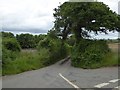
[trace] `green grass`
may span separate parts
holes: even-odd
[[[118,64],[118,61],[120,57],[120,55],[119,57],[117,52],[110,52],[112,53],[108,53],[105,57],[102,62],[102,66],[118,66],[119,62]]]
[[[80,68],[83,68],[83,69],[96,69],[96,68],[101,68],[101,67],[113,67],[113,66],[117,66],[120,65],[118,62],[118,58],[120,58],[120,56],[118,57],[118,53],[115,53],[115,52],[111,52],[107,54],[106,55],[100,63],[93,63],[91,65],[88,66],[82,65],[79,66]],[[120,60],[120,59],[119,60]]]
[[[118,45],[117,47],[118,43],[116,46],[116,43],[110,43],[109,47],[110,45],[109,49],[110,47],[111,50],[112,51],[105,55],[106,56],[102,59],[104,60],[100,60],[102,61],[98,63],[93,63],[90,65],[88,66],[82,65],[78,66],[85,69],[94,69],[103,67],[107,67],[120,66],[120,62],[119,64],[120,60],[120,56],[118,52]]]
[[[90,68],[93,69],[103,67],[109,67],[118,66],[118,54],[113,52],[111,52],[107,54],[101,62],[101,63],[92,64]]]
[[[14,59],[16,60],[12,60],[8,61],[7,65],[5,65],[5,67],[0,70],[0,75],[2,72],[2,75],[7,75],[16,74],[27,71],[34,70],[42,68],[46,66],[44,63],[46,63],[49,59],[49,55],[48,50],[43,48],[43,50],[42,48],[39,52],[37,51],[31,52],[27,51],[23,51],[19,53],[17,53],[19,54],[15,56],[18,56]],[[113,50],[111,51],[113,52],[109,52],[100,63],[96,63],[92,64],[89,66],[84,66],[86,65],[79,66],[79,67],[87,69],[87,68],[92,69],[103,67],[119,66],[118,65],[118,55],[119,57],[120,59],[120,56],[119,56],[117,51]]]
[[[41,50],[41,52],[20,52],[16,59],[12,61],[11,61],[3,68],[2,75],[19,74],[17,73],[19,73],[27,71],[32,70],[38,69],[44,67],[43,62],[43,60],[45,60],[47,56],[47,54],[46,50]]]
[[[16,54],[11,56],[15,56],[15,55],[17,56],[13,59],[10,57],[5,57],[4,59],[4,63],[5,63],[2,69],[2,75],[8,75],[21,73],[27,71],[39,69],[47,66],[53,64],[58,61],[62,59],[60,58],[56,58],[58,54],[59,56],[59,52],[55,53],[51,52],[49,52],[49,49],[43,48],[42,47],[39,51],[35,50],[34,51],[24,50],[26,51],[22,50],[22,52],[17,53],[13,53]],[[8,56],[10,56],[9,54]]]
[[[0,76],[2,76],[2,68],[0,68]]]

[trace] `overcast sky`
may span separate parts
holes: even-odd
[[[53,9],[57,7],[57,6],[61,4],[59,2],[63,3],[64,2],[69,0],[0,0],[0,26],[1,30],[5,31],[9,31],[15,33],[13,34],[20,33],[26,33],[28,32],[34,34],[47,33],[47,31],[51,29],[53,26],[54,17],[53,16]],[[108,5],[111,9],[112,10],[118,13],[118,1],[120,1],[120,0],[99,0],[97,1],[101,1]],[[112,34],[112,33],[106,36],[102,35],[98,36],[95,36],[98,38],[99,36],[99,38],[104,36],[106,38],[116,38],[118,37],[118,33]]]

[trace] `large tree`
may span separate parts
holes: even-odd
[[[90,32],[92,32],[92,31],[96,34],[98,34],[98,32],[104,32],[106,35],[108,31],[120,31],[120,16],[116,13],[111,10],[110,9],[108,6],[101,2],[65,2],[57,8],[54,9],[55,13],[54,14],[55,20],[54,29],[58,31],[60,35],[62,35],[64,41],[68,35],[72,33],[75,34],[76,40],[78,42],[79,42],[81,38],[88,37]]]

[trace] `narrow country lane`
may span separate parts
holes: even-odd
[[[60,61],[55,64],[38,70],[30,71],[15,75],[8,76],[4,76],[2,79],[2,87],[5,88],[118,88],[118,80],[119,82],[118,75],[118,68],[116,67],[111,67],[96,69],[85,69],[75,68],[70,65],[70,60],[61,65],[61,61]]]

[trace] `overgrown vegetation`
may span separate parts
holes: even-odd
[[[63,58],[65,58],[68,54],[67,50],[67,46],[65,45],[61,45],[62,43],[61,44],[61,39],[56,38],[56,39],[53,38],[48,35],[47,37],[44,37],[44,39],[39,41],[38,45],[37,46],[37,51],[32,52],[26,51],[22,52],[19,44],[15,38],[15,37],[2,37],[3,41],[2,46],[2,54],[3,52],[2,59],[2,63],[3,71],[2,75],[13,74],[21,73],[22,72],[32,70],[38,69],[52,64],[62,59]],[[6,34],[8,33],[3,32]],[[4,34],[2,35],[4,36]]]
[[[57,8],[54,9],[55,11],[54,15],[55,19],[55,21],[54,28],[58,35],[61,35],[64,41],[66,40],[67,42],[73,46],[71,55],[72,65],[76,67],[89,68],[94,68],[106,66],[112,66],[116,64],[117,65],[116,59],[112,58],[108,61],[106,58],[112,53],[109,49],[106,41],[96,40],[87,40],[85,39],[91,37],[90,34],[90,32],[94,32],[95,35],[97,35],[102,32],[103,33],[107,34],[107,32],[112,31],[120,31],[120,15],[110,10],[110,9],[108,6],[101,2],[93,2],[95,3],[87,2],[88,3],[84,2],[77,3],[71,2],[65,2]],[[71,34],[75,37],[68,39],[68,37]]]
[[[46,50],[42,50],[42,51],[38,53],[39,52],[22,52],[18,53],[16,58],[13,59],[9,57],[9,59],[10,59],[12,60],[7,60],[6,64],[4,65],[2,74],[4,75],[11,74],[15,74],[20,73],[26,71],[38,69],[44,67],[43,61],[49,58],[47,56],[48,54]],[[15,53],[12,55],[17,55]]]
[[[72,61],[72,65],[76,67],[89,68],[97,68],[103,66],[113,66],[118,64],[117,60],[118,62],[117,56],[115,59],[113,52],[112,53],[110,49],[109,49],[107,44],[106,41],[102,40],[80,40],[82,41],[78,44],[80,45],[75,45],[73,48],[72,54],[71,57]],[[108,57],[112,57],[111,58],[111,59],[109,58],[109,61],[108,58]]]
[[[25,71],[32,70],[44,67],[53,64],[58,61],[68,56],[68,54],[71,58],[72,63],[71,64],[72,66],[84,68],[96,68],[106,66],[114,66],[118,65],[118,61],[117,54],[116,52],[112,52],[108,47],[107,43],[110,43],[110,39],[109,41],[101,40],[95,40],[85,39],[89,37],[90,37],[90,32],[95,32],[93,33],[97,35],[100,31],[106,34],[109,31],[120,31],[120,15],[110,10],[108,6],[101,2],[96,2],[92,3],[88,2],[76,3],[71,3],[65,2],[57,8],[54,9],[54,14],[53,14],[55,18],[54,27],[49,31],[48,31],[47,35],[41,35],[23,34],[18,35],[14,36],[14,34],[10,33],[2,32],[2,41],[3,39],[2,48],[2,59],[3,75],[20,73]],[[22,52],[21,49],[36,49],[36,51],[34,52]]]
[[[68,53],[68,50],[67,47],[68,49],[67,45],[61,42],[61,39],[56,38],[58,39],[54,39],[48,36],[48,37],[43,40],[39,42],[38,47],[37,47],[39,51],[40,51],[45,48],[47,50],[48,50],[49,59],[47,60],[45,60],[44,64],[47,65],[52,64],[58,61],[58,60],[62,60],[60,59],[67,57]]]
[[[47,35],[41,35],[43,34],[39,35],[33,35],[28,33],[26,34],[22,34],[18,35],[17,33],[16,38],[20,45],[22,49],[36,48],[38,44],[39,41],[44,39],[46,36]]]
[[[69,44],[65,43],[63,44],[60,39],[44,38],[44,39],[40,41],[37,48],[39,50],[32,52],[24,51],[24,52],[17,50],[18,48],[15,50],[11,48],[11,49],[5,47],[4,43],[3,42],[3,47],[2,51],[3,53],[2,58],[3,68],[2,75],[13,74],[21,73],[21,72],[38,69],[55,63],[56,62],[69,55],[71,55],[72,65],[72,66],[84,68],[96,68],[106,66],[117,66],[118,64],[117,52],[111,52],[111,51],[108,47],[106,43],[106,41],[102,40],[84,40],[84,39],[78,44],[80,45],[69,46],[72,44],[68,43]],[[12,39],[10,39],[6,41],[10,42],[8,41],[10,40],[14,40]],[[64,44],[63,45],[63,46],[60,45]],[[14,44],[16,43],[11,43]]]

